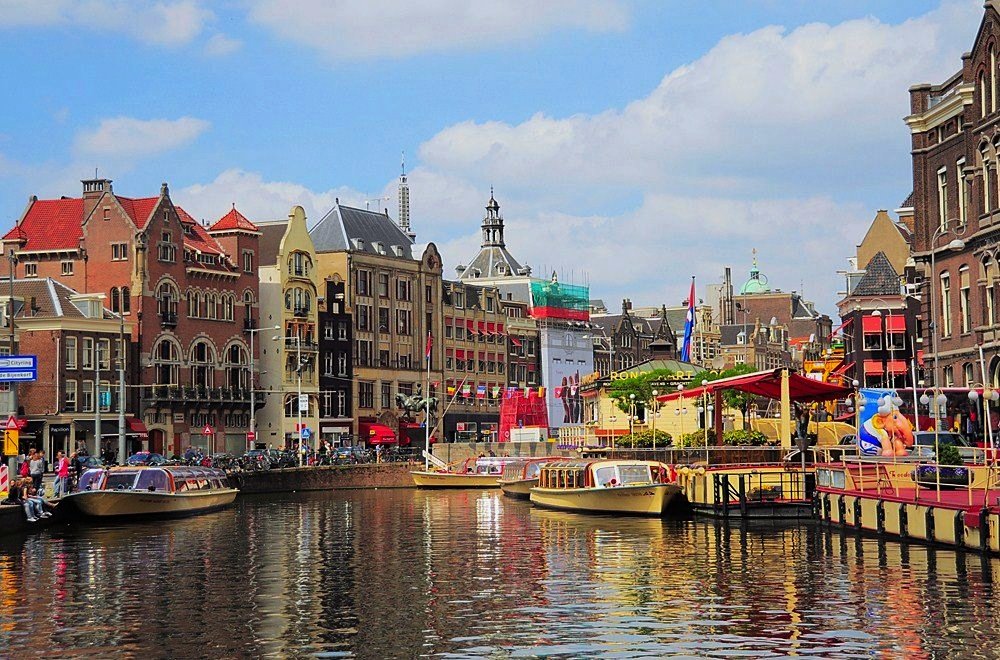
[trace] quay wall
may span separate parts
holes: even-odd
[[[553,442],[543,441],[539,442],[502,442],[437,443],[431,448],[434,456],[448,463],[453,463],[463,461],[468,458],[484,455],[488,456],[491,450],[496,456],[515,456],[534,457],[557,456],[578,456],[577,452],[573,449],[561,449]]]
[[[366,464],[276,469],[267,471],[234,473],[231,478],[243,493],[270,493],[304,491],[374,488],[410,488],[414,487],[410,472],[417,464],[403,463],[384,463],[382,464]]]

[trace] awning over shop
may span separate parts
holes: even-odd
[[[718,391],[732,389],[774,399],[780,399],[782,370],[778,369],[773,371],[765,371],[713,381],[704,386],[672,393],[658,397],[658,401],[665,402],[685,398],[701,397],[706,394],[713,395]],[[810,379],[797,373],[792,373],[788,376],[790,401],[809,402],[840,398],[853,391],[849,388]]]
[[[865,316],[862,320],[863,333],[867,335],[870,334],[881,334],[882,330],[881,316]]]
[[[907,373],[907,363],[903,360],[891,360],[887,362],[886,372],[892,375],[903,374]]]
[[[883,367],[881,361],[875,360],[864,360],[864,371],[865,375],[876,375],[884,373]]]
[[[827,339],[831,339],[839,333],[845,330],[852,322],[854,317],[852,316],[842,323],[836,328],[828,335]]]
[[[846,375],[848,371],[856,365],[853,361],[849,363],[844,363],[837,367],[832,373],[833,376],[842,376]]]
[[[906,317],[899,315],[891,315],[886,318],[886,332],[893,334],[906,334]]]
[[[127,429],[127,435],[135,435],[141,438],[148,438],[148,430],[142,420],[134,417],[130,417],[126,419]]]

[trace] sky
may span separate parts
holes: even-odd
[[[495,0],[419,0],[0,0],[0,85],[6,100],[0,113],[0,209],[4,228],[14,225],[30,197],[80,196],[83,177],[112,177],[116,194],[153,197],[167,181],[172,199],[198,218],[213,222],[235,205],[252,220],[281,218],[297,203],[316,222],[335,202],[395,210],[402,154],[411,188],[411,221],[419,243],[436,242],[449,275],[474,257],[491,185],[505,217],[508,249],[539,276],[558,271],[561,280],[586,284],[614,310],[626,296],[637,306],[681,303],[695,275],[700,293],[731,265],[737,284],[745,278],[754,248],[772,287],[800,291],[833,315],[844,268],[878,209],[895,209],[912,190],[907,115],[909,85],[942,81],[959,69],[982,17],[982,0]]]

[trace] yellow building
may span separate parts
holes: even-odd
[[[318,432],[317,321],[317,273],[315,248],[307,228],[305,213],[301,206],[295,206],[284,221],[257,223],[261,231],[259,276],[260,280],[261,329],[255,339],[260,345],[260,368],[262,388],[266,393],[264,406],[257,415],[258,442],[278,447],[298,445],[298,423],[309,430],[306,445],[315,446],[311,438]]]

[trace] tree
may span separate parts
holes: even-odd
[[[711,381],[754,373],[753,367],[745,364],[739,364],[720,372],[702,371],[695,374],[692,380],[696,386],[700,386],[703,381]],[[748,418],[749,405],[753,402],[754,395],[736,390],[726,389],[722,394],[726,407],[739,410],[745,424]]]
[[[613,380],[608,389],[608,394],[615,402],[618,408],[625,413],[631,413],[630,404],[632,400],[630,396],[634,394],[634,401],[636,405],[636,410],[642,410],[652,399],[653,382],[665,380],[671,380],[676,377],[676,373],[666,369],[660,369],[638,374],[628,378]]]

